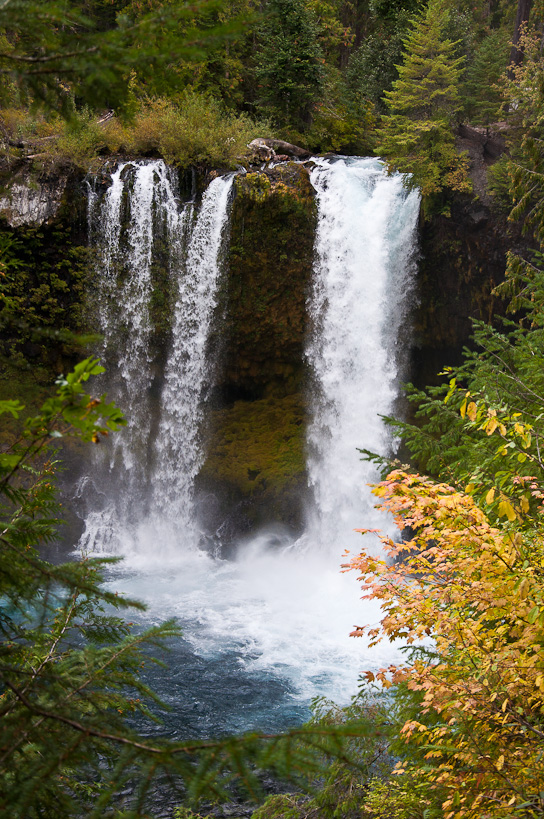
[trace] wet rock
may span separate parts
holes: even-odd
[[[494,289],[504,280],[507,250],[522,249],[524,242],[517,225],[508,222],[506,215],[495,211],[480,198],[460,194],[453,197],[448,213],[436,214],[420,226],[420,256],[418,278],[418,303],[414,311],[413,348],[411,378],[419,387],[441,381],[436,375],[446,365],[455,365],[461,362],[463,347],[470,343],[472,332],[472,319],[497,323],[505,311],[505,305]]]
[[[21,173],[14,178],[9,187],[0,198],[0,216],[4,217],[11,227],[18,227],[22,225],[40,225],[49,221],[56,216],[61,206],[68,180],[67,175],[57,175],[34,178],[28,173]]]

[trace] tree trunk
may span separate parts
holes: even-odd
[[[517,12],[510,56],[510,73],[512,73],[512,67],[520,65],[523,59],[523,49],[518,46],[523,26],[528,22],[532,4],[532,0],[518,0]]]

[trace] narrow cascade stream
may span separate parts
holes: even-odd
[[[169,258],[170,274],[179,273],[180,257],[178,250],[187,212],[178,208],[176,177],[161,160],[148,162],[128,162],[119,164],[111,178],[111,184],[103,196],[94,190],[90,191],[88,215],[90,240],[96,251],[96,290],[94,297],[99,331],[104,339],[99,354],[107,369],[107,389],[121,407],[126,408],[127,426],[113,437],[111,446],[97,448],[93,473],[80,481],[79,492],[88,505],[81,545],[84,551],[122,553],[125,534],[132,529],[147,501],[149,447],[151,442],[153,413],[151,389],[154,379],[150,343],[151,333],[150,304],[153,287],[152,276],[153,248],[161,234],[172,249]]]
[[[89,200],[89,231],[98,252],[98,316],[103,339],[102,357],[107,365],[107,389],[121,407],[127,408],[127,427],[115,435],[112,448],[100,454],[93,473],[80,482],[79,495],[94,496],[95,506],[85,516],[85,530],[79,543],[83,551],[123,554],[135,559],[140,553],[145,563],[151,542],[166,557],[170,550],[179,551],[179,532],[183,532],[183,549],[197,548],[198,536],[192,508],[194,479],[201,463],[202,447],[200,439],[201,401],[207,380],[206,342],[215,304],[233,174],[214,179],[204,194],[198,216],[192,203],[180,203],[175,173],[160,160],[122,163],[112,175],[112,182],[101,203],[94,191]],[[170,348],[163,374],[157,374],[161,364],[153,359],[150,348],[151,324],[150,311],[154,246],[162,240],[166,253],[166,266],[173,284],[175,307]],[[160,383],[158,400],[153,395]]]
[[[161,399],[159,431],[156,441],[151,493],[151,507],[164,544],[176,556],[179,550],[179,532],[183,528],[185,549],[189,544],[196,549],[198,545],[198,533],[196,529],[192,495],[195,478],[201,465],[203,449],[199,434],[202,417],[202,399],[205,388],[209,386],[209,369],[206,355],[209,331],[214,310],[223,254],[230,197],[234,175],[213,179],[204,195],[198,216],[188,242],[183,277],[179,280],[173,327],[171,351],[167,362]],[[165,520],[170,531],[165,531]]]
[[[304,535],[293,543],[279,525],[240,542],[231,559],[220,559],[206,549],[194,506],[194,482],[203,458],[202,428],[213,362],[209,360],[209,335],[214,322],[225,257],[234,174],[218,177],[209,185],[199,205],[181,202],[174,174],[159,160],[121,163],[106,190],[91,189],[89,199],[90,236],[97,250],[96,312],[102,329],[108,393],[126,408],[130,422],[113,446],[105,449],[79,487],[79,500],[85,507],[85,528],[79,546],[84,552],[122,554],[125,560],[111,571],[111,587],[146,601],[149,610],[139,618],[144,625],[175,615],[185,631],[168,660],[170,671],[150,682],[174,709],[168,717],[169,735],[209,735],[249,729],[277,730],[307,717],[310,698],[323,694],[343,704],[356,692],[359,673],[399,657],[391,645],[371,649],[348,636],[354,624],[377,622],[380,609],[361,601],[356,577],[340,574],[343,551],[361,545],[355,527],[388,525],[376,516],[367,482],[377,476],[369,464],[360,461],[357,446],[386,453],[392,444],[379,416],[392,412],[398,389],[402,342],[414,272],[415,231],[419,204],[417,193],[407,193],[399,176],[388,177],[377,159],[340,158],[315,160],[311,178],[317,194],[318,213],[313,290],[309,298],[311,325],[306,354],[313,377],[308,389],[311,422],[307,433],[308,467],[313,498]],[[163,357],[152,349],[152,296],[157,254],[163,246],[161,265],[169,271],[172,296],[171,340]]]

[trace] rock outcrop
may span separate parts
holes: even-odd
[[[222,352],[222,364],[217,393],[217,410],[211,414],[208,451],[199,482],[202,491],[213,490],[216,525],[224,531],[242,531],[273,518],[282,519],[296,528],[301,524],[303,492],[306,485],[304,446],[304,342],[307,325],[306,297],[312,274],[314,236],[317,216],[314,190],[307,171],[300,163],[284,163],[273,168],[237,177],[231,223],[228,281],[223,295],[221,330],[217,345]]]
[[[68,174],[61,174],[50,175],[44,174],[36,175],[31,173],[28,166],[24,167],[10,179],[9,185],[0,196],[0,217],[4,218],[11,227],[18,227],[22,225],[41,225],[48,222],[56,216],[61,206],[68,181]]]

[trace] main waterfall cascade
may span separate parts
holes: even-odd
[[[356,549],[360,544],[360,536],[352,532],[356,527],[383,528],[387,521],[369,503],[368,482],[376,478],[374,466],[361,460],[358,448],[382,454],[391,451],[391,442],[381,417],[391,413],[399,388],[398,373],[404,363],[398,343],[406,322],[414,276],[414,234],[419,208],[419,195],[417,190],[407,194],[400,175],[386,176],[381,162],[373,159],[343,159],[338,161],[318,160],[310,178],[318,196],[318,222],[313,290],[310,300],[312,328],[306,353],[314,376],[314,389],[310,409],[312,419],[308,430],[309,474],[315,498],[305,539],[313,549],[318,542],[322,548],[340,542]]]
[[[184,630],[184,640],[175,648],[173,671],[161,696],[176,706],[181,732],[213,733],[253,728],[276,729],[304,716],[310,698],[322,694],[344,702],[355,692],[360,671],[388,663],[396,654],[389,645],[371,650],[348,636],[353,624],[379,620],[378,606],[361,602],[356,578],[339,573],[343,550],[361,545],[355,527],[385,525],[376,515],[366,483],[376,477],[370,464],[361,462],[357,446],[385,453],[392,445],[379,415],[391,413],[398,389],[400,332],[406,324],[407,298],[412,286],[418,194],[405,192],[400,176],[387,177],[380,162],[369,158],[316,159],[310,177],[317,194],[318,214],[313,291],[309,299],[310,331],[306,354],[313,376],[309,387],[308,469],[313,498],[304,535],[294,542],[270,528],[239,544],[235,556],[223,561],[205,548],[194,507],[193,488],[203,454],[202,421],[212,365],[208,340],[216,309],[225,247],[234,174],[213,179],[199,205],[181,201],[174,174],[159,160],[122,163],[117,168],[106,191],[89,190],[89,233],[98,253],[96,302],[108,374],[108,391],[127,412],[129,423],[93,466],[93,473],[80,481],[79,496],[87,507],[80,546],[84,551],[120,554],[126,559],[111,572],[114,588],[148,602],[144,623],[176,615]],[[171,342],[164,361],[150,351],[155,243],[163,236],[173,296]]]

